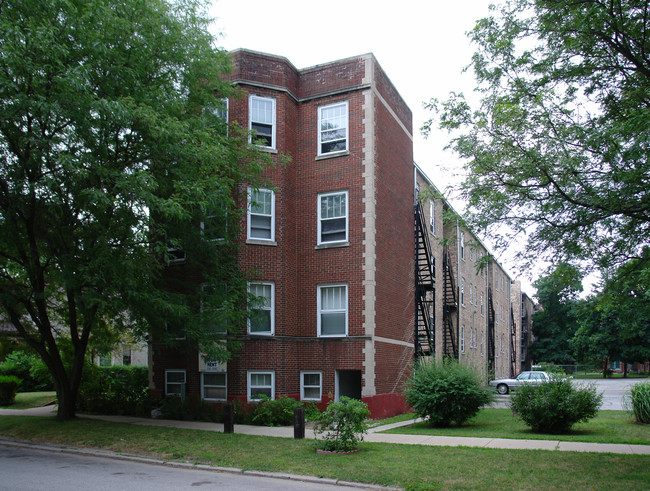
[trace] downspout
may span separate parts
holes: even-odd
[[[460,226],[458,218],[457,221],[457,283],[459,306],[457,310],[457,327],[456,325],[457,333],[457,341],[458,359],[460,362],[461,354],[460,324],[461,310],[463,305],[461,301],[461,290],[460,253]]]

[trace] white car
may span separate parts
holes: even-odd
[[[495,386],[498,393],[503,395],[508,393],[512,390],[516,390],[516,388],[525,384],[541,384],[539,383],[550,381],[551,377],[547,372],[539,371],[525,371],[520,373],[514,378],[500,379],[489,381],[489,386]]]

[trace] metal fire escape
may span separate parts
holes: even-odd
[[[435,347],[435,324],[435,266],[427,230],[424,223],[420,202],[415,205],[415,283],[416,305],[415,348],[415,358],[434,355]]]
[[[454,323],[458,309],[457,293],[454,278],[451,259],[448,246],[445,246],[443,254],[443,279],[444,283],[443,314],[443,356],[459,359],[459,355],[457,347],[457,329]]]
[[[514,311],[511,304],[510,312],[511,316],[511,321],[510,350],[510,377],[514,378],[517,373],[517,354],[516,347],[517,349],[516,340],[516,327],[514,315]]]
[[[496,326],[495,318],[496,314],[494,309],[492,288],[488,286],[488,324],[487,347],[488,374],[491,377],[495,376],[495,324]]]

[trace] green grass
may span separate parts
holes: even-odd
[[[585,423],[576,424],[572,429],[571,433],[563,435],[533,433],[523,422],[513,416],[509,409],[486,408],[481,410],[477,416],[462,427],[432,428],[425,422],[385,431],[389,433],[448,436],[523,439],[532,439],[570,441],[605,443],[650,444],[650,425],[634,424],[630,413],[623,411],[601,410],[596,417]]]
[[[20,416],[0,416],[0,435],[17,438],[80,447],[104,448],[118,452],[237,468],[311,475],[344,480],[416,489],[564,489],[568,486],[575,490],[647,489],[650,478],[650,456],[554,452],[549,451],[438,447],[363,443],[359,453],[341,456],[316,454],[313,441],[231,434],[194,430],[121,424],[81,418],[63,423],[53,418]]]
[[[16,394],[14,404],[7,406],[2,406],[3,408],[10,409],[26,409],[40,407],[46,404],[50,403],[56,399],[56,392],[52,391],[47,391],[45,392],[24,392]]]

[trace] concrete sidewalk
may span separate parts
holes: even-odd
[[[650,455],[650,445],[613,444],[603,443],[570,442],[555,440],[533,440],[463,437],[415,435],[380,433],[383,431],[409,425],[419,420],[409,420],[402,422],[371,428],[363,440],[371,442],[412,445],[495,448],[504,449],[519,449],[609,453],[624,454]],[[172,427],[208,431],[223,432],[223,424],[206,422],[140,418],[125,416],[79,415],[81,417],[129,424],[166,427]],[[241,434],[274,437],[293,438],[293,426],[271,427],[247,425],[235,425],[235,433]],[[53,405],[45,407],[23,410],[0,409],[0,415],[26,415],[40,416],[53,415],[56,409]],[[313,439],[314,435],[312,430],[306,429],[305,434],[306,438]]]

